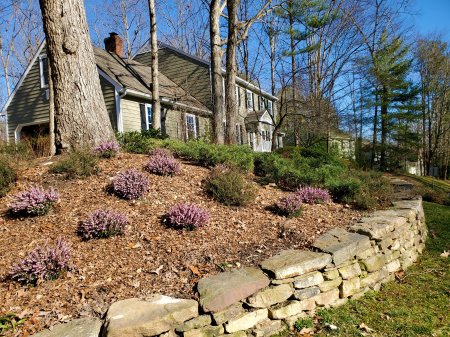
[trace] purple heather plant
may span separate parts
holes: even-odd
[[[59,197],[58,193],[52,188],[47,191],[40,187],[36,186],[31,186],[29,190],[21,192],[15,195],[12,203],[8,205],[10,211],[12,215],[19,216],[35,216],[42,215],[46,214],[49,210],[53,203],[57,201]]]
[[[295,193],[291,193],[284,197],[283,197],[277,202],[276,207],[277,210],[281,215],[290,216],[288,217],[297,216],[300,214],[302,205],[302,201],[300,197]]]
[[[47,240],[43,246],[37,246],[28,256],[21,260],[11,268],[9,275],[11,279],[24,284],[37,284],[39,280],[52,280],[56,279],[65,271],[71,270],[73,266],[70,260],[71,256],[71,251],[70,246],[61,238],[59,238],[54,246],[50,246]]]
[[[328,190],[325,189],[306,186],[307,187],[300,187],[295,193],[301,200],[303,203],[312,204],[323,203],[327,203],[331,201],[331,196]]]
[[[93,148],[95,154],[96,153],[99,157],[106,158],[110,158],[116,156],[120,149],[118,143],[115,141],[107,141]]]
[[[104,238],[112,236],[120,235],[125,233],[125,229],[129,222],[127,217],[120,213],[115,212],[108,210],[102,210],[100,209],[93,212],[88,216],[86,220],[81,223],[77,232],[86,240],[97,238]]]
[[[210,216],[207,211],[193,204],[185,203],[173,205],[165,215],[164,220],[168,226],[176,228],[183,228],[189,230],[193,230],[199,227],[206,225],[209,221]]]
[[[120,197],[124,199],[132,200],[137,199],[141,197],[147,192],[149,188],[149,184],[148,180],[144,174],[139,172],[134,169],[130,169],[126,171],[117,174],[112,183],[112,189],[115,194]]]
[[[145,167],[148,172],[158,175],[167,176],[172,176],[178,174],[180,170],[180,164],[173,156],[168,150],[157,148],[152,151],[149,160]]]

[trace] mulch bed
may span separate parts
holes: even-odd
[[[11,219],[6,216],[8,196],[0,200],[0,277],[6,276],[11,265],[28,254],[36,245],[62,237],[71,244],[75,269],[57,280],[44,282],[35,287],[25,287],[5,279],[0,282],[0,313],[13,312],[28,319],[24,325],[9,336],[25,336],[59,322],[64,322],[80,316],[102,316],[111,302],[132,297],[145,297],[153,293],[185,298],[196,298],[195,285],[200,278],[219,272],[223,269],[256,264],[286,248],[307,248],[316,237],[334,227],[347,227],[360,217],[360,213],[340,204],[318,205],[305,205],[301,217],[289,219],[273,214],[267,208],[287,193],[271,185],[259,186],[257,199],[252,205],[240,208],[224,206],[210,199],[202,190],[202,181],[208,173],[208,169],[183,163],[180,175],[173,177],[163,177],[147,174],[151,185],[150,191],[144,199],[134,202],[121,200],[105,191],[114,174],[129,168],[142,169],[147,156],[122,153],[115,159],[100,161],[100,174],[81,180],[65,180],[61,177],[48,173],[48,165],[42,160],[22,172],[19,181],[10,196],[32,184],[55,187],[60,195],[60,201],[49,214],[40,217],[17,219]],[[90,212],[99,208],[105,208],[126,213],[132,223],[125,236],[83,242],[76,232],[78,225]],[[174,204],[179,202],[191,202],[208,209],[211,214],[211,222],[206,226],[194,231],[183,231],[167,228],[161,224],[160,217]]]

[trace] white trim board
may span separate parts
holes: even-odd
[[[18,90],[21,86],[23,82],[41,53],[46,44],[44,39],[43,40],[37,50],[31,61],[25,70],[21,77],[19,81],[16,85],[13,91],[6,102],[2,108],[1,113],[5,115],[6,117],[6,134],[8,144],[9,142],[9,130],[8,115],[7,110]]]
[[[15,143],[18,143],[20,140],[20,133],[23,127],[26,126],[37,125],[49,123],[49,118],[43,118],[45,119],[40,119],[32,122],[26,123],[22,123],[18,124],[14,132]]]

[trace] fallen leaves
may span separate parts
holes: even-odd
[[[23,171],[12,194],[30,183],[55,187],[61,195],[60,203],[47,215],[30,219],[12,219],[0,217],[0,232],[9,234],[0,236],[0,275],[4,275],[20,255],[25,256],[36,244],[62,236],[72,244],[74,262],[77,267],[72,273],[52,282],[45,282],[36,287],[26,289],[16,284],[5,282],[0,283],[0,304],[8,310],[14,307],[21,308],[14,312],[27,311],[34,320],[28,319],[21,328],[25,337],[27,332],[33,333],[68,317],[102,315],[110,303],[118,300],[150,293],[159,293],[174,297],[195,298],[194,285],[200,278],[217,273],[221,268],[226,269],[258,264],[266,258],[284,249],[301,249],[309,246],[317,234],[338,226],[345,227],[359,217],[360,213],[338,204],[324,205],[305,205],[301,217],[289,220],[285,238],[278,238],[278,229],[287,220],[265,209],[287,193],[272,185],[268,188],[258,188],[258,200],[255,204],[240,208],[227,207],[212,200],[203,193],[201,183],[209,171],[205,168],[183,164],[181,174],[170,178],[148,175],[152,187],[147,196],[136,202],[129,202],[105,193],[105,188],[111,178],[119,172],[133,167],[138,169],[146,164],[147,156],[122,153],[117,158],[100,162],[101,170],[99,175],[82,180],[67,181],[47,173],[48,167],[37,166]],[[76,235],[78,224],[90,212],[99,208],[106,208],[127,214],[131,222],[126,235],[101,240],[83,241]],[[160,221],[161,215],[176,202],[193,202],[211,211],[211,224],[192,232],[167,229]],[[0,213],[4,213],[6,205],[0,204]],[[319,224],[317,218],[324,219]]]

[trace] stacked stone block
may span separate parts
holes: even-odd
[[[341,305],[350,299],[357,299],[369,290],[379,290],[382,283],[393,280],[397,271],[408,268],[423,250],[427,234],[421,199],[396,201],[393,209],[375,212],[363,218],[347,230],[336,228],[319,237],[312,245],[312,250],[286,250],[262,262],[260,268],[246,267],[201,279],[198,284],[199,301],[173,298],[157,295],[145,300],[130,299],[113,303],[107,313],[102,330],[102,337],[137,337],[150,336],[173,337],[216,337],[220,336],[239,337],[253,336],[258,337],[272,336],[288,328],[292,328],[298,319],[313,314],[317,307],[333,307]],[[85,336],[99,336],[100,323],[87,321],[95,330]],[[42,337],[54,336],[49,331],[36,335]],[[79,330],[81,322],[75,324]]]

